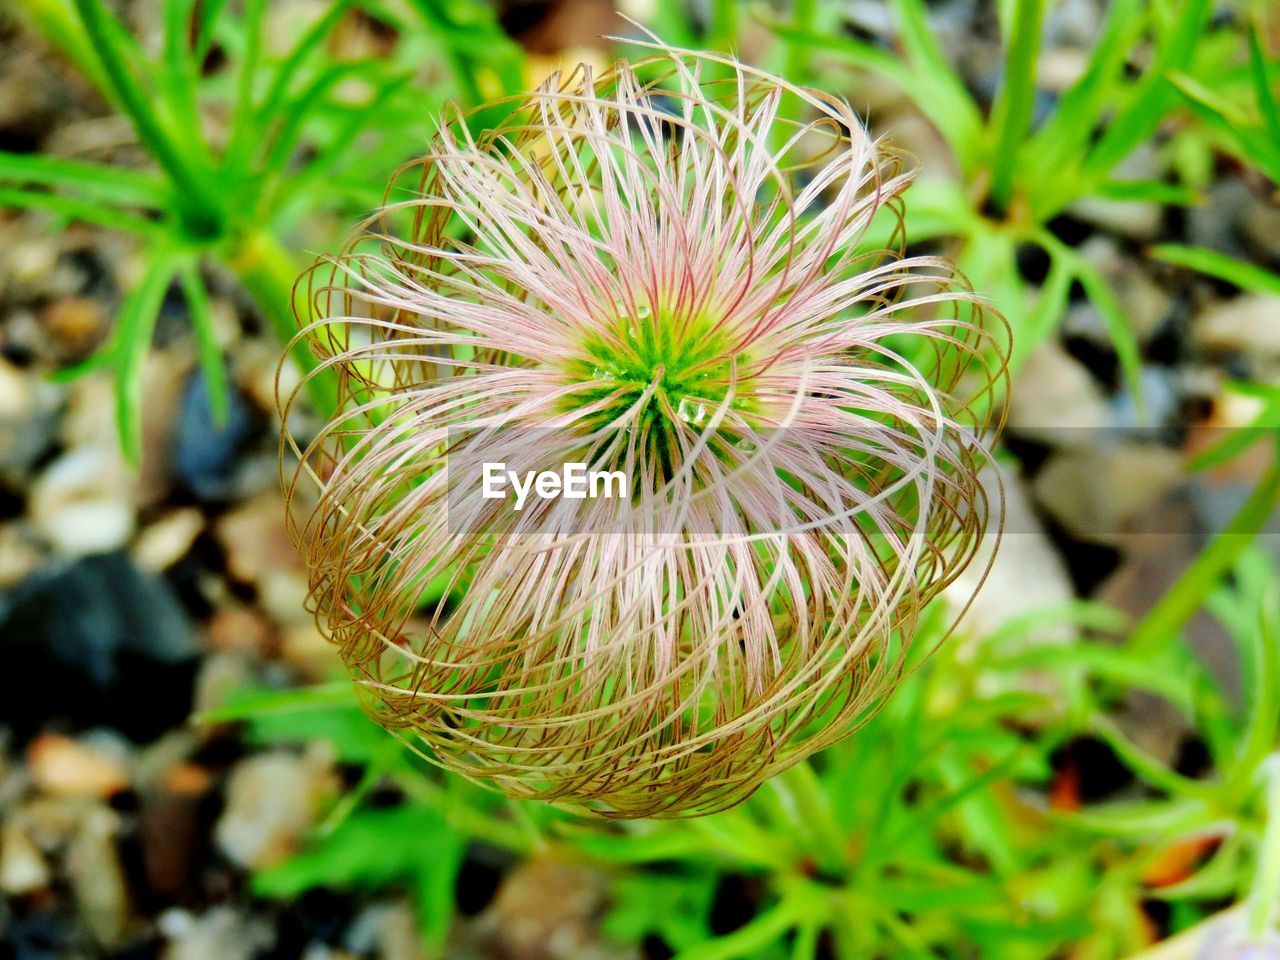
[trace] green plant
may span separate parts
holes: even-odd
[[[1225,900],[1247,902],[1261,916],[1277,878],[1277,826],[1266,778],[1280,733],[1280,665],[1276,568],[1251,550],[1233,564],[1231,584],[1215,583],[1207,606],[1237,644],[1245,672],[1245,697],[1239,708],[1177,636],[1144,651],[1113,642],[1124,622],[1108,609],[1084,604],[1019,618],[972,647],[946,646],[906,681],[898,696],[854,738],[787,772],[739,807],[702,819],[605,825],[572,819],[543,805],[502,800],[456,778],[426,773],[415,756],[368,724],[344,688],[244,695],[205,720],[244,720],[257,741],[331,740],[343,761],[363,766],[362,787],[342,801],[302,856],[256,876],[256,888],[267,896],[292,896],[311,886],[407,884],[415,893],[429,943],[442,944],[452,910],[453,875],[470,841],[598,863],[614,878],[606,932],[624,943],[659,935],[681,960],[811,958],[820,939],[836,958],[991,956],[1021,960],[1049,960],[1070,944],[1073,957],[1120,957],[1149,943],[1148,900],[1168,903],[1173,932],[1194,926]],[[1138,747],[1111,717],[1115,705],[1134,690],[1161,699],[1181,713],[1208,755],[1209,775],[1181,773]],[[1074,778],[1091,772],[1063,761],[1080,742],[1104,744],[1129,779],[1102,802],[1082,802]],[[756,914],[731,933],[713,936],[710,910],[720,883],[729,875],[752,877],[761,892]],[[385,777],[405,792],[405,806],[365,811],[358,797]],[[1072,624],[1077,635],[1070,644],[1028,644],[1028,633],[1055,624]],[[413,830],[441,856],[417,858],[402,839]],[[937,609],[923,630],[940,630],[946,620]]]
[[[95,356],[63,376],[106,365],[114,369],[120,439],[131,461],[140,458],[141,372],[162,299],[175,281],[186,300],[215,414],[226,414],[226,378],[209,311],[206,270],[228,269],[249,292],[281,343],[291,342],[295,329],[293,285],[301,268],[289,239],[320,209],[337,207],[345,220],[377,204],[389,173],[429,135],[429,116],[448,96],[473,97],[476,78],[490,72],[497,87],[518,83],[519,58],[482,3],[446,6],[422,0],[391,21],[409,36],[398,56],[338,55],[326,46],[344,20],[360,15],[390,16],[379,4],[337,0],[310,25],[289,24],[297,39],[281,52],[271,51],[266,29],[270,9],[265,0],[246,0],[238,13],[224,1],[164,0],[162,49],[147,50],[99,0],[19,0],[18,11],[67,57],[128,120],[155,169],[138,170],[79,160],[0,152],[0,205],[48,211],[59,221],[79,220],[131,233],[146,247],[142,280],[126,295],[110,340]],[[445,31],[454,70],[430,88],[405,96],[408,86],[435,57],[423,55],[435,31]],[[322,374],[310,380],[312,402],[324,411],[333,404],[333,382]],[[227,55],[226,69],[206,69],[215,46]],[[291,354],[304,369],[314,369],[317,360],[304,348]],[[308,304],[297,303],[300,317],[308,316]]]
[[[1004,44],[1004,65],[999,91],[990,110],[985,112],[957,73],[931,29],[924,0],[890,0],[897,22],[901,54],[843,34],[829,22],[814,23],[813,11],[771,24],[778,36],[798,50],[824,52],[857,69],[873,73],[899,88],[943,136],[953,155],[960,179],[921,181],[907,197],[907,234],[912,240],[951,239],[958,245],[957,261],[979,289],[989,294],[1014,327],[1014,366],[1055,330],[1065,312],[1072,285],[1078,283],[1103,319],[1130,391],[1137,398],[1142,353],[1125,316],[1101,271],[1051,232],[1050,222],[1082,199],[1139,200],[1178,205],[1196,201],[1196,191],[1169,179],[1124,179],[1119,166],[1140,144],[1150,140],[1183,101],[1172,78],[1195,68],[1212,5],[1206,0],[1175,0],[1160,3],[1120,0],[1107,4],[1105,23],[1082,72],[1040,122],[1032,123],[1043,20],[1048,5],[1042,0],[999,3]],[[1023,245],[1037,247],[1048,256],[1049,269],[1037,294],[1020,275],[1016,256]],[[1144,43],[1151,45],[1146,65],[1133,77],[1129,70],[1132,51]],[[868,241],[879,245],[885,236],[876,232]]]

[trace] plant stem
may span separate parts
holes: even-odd
[[[294,341],[300,325],[295,320],[295,314],[306,319],[310,319],[310,306],[296,283],[300,271],[296,263],[273,233],[265,230],[248,235],[229,262],[247,290],[252,294],[282,345],[290,345],[290,353],[304,373],[307,391],[318,413],[326,417],[337,409],[337,385],[332,371],[320,369],[318,360],[310,350],[306,341]]]
[[[1261,842],[1256,875],[1247,901],[1249,938],[1259,941],[1274,928],[1277,903],[1280,899],[1280,755],[1273,755],[1261,765],[1266,779],[1265,803],[1266,807],[1266,826]]]
[[[1254,538],[1269,518],[1280,497],[1280,450],[1276,460],[1223,532],[1215,537],[1136,627],[1129,640],[1130,649],[1152,651],[1167,643],[1203,605],[1210,592]]]
[[[1041,38],[1045,0],[1016,0],[1006,53],[1003,81],[992,112],[991,124],[996,133],[992,163],[992,195],[1001,208],[1007,208],[1011,199],[1020,148],[1030,128],[1036,92],[1036,67]]]

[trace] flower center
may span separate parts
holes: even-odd
[[[684,427],[699,432],[727,399],[732,410],[745,413],[752,407],[752,393],[744,368],[750,360],[734,333],[710,316],[679,317],[642,308],[633,316],[621,316],[614,324],[583,339],[579,358],[569,364],[568,375],[580,388],[569,401],[575,410],[589,409],[581,424],[592,431],[612,425],[628,425],[641,438],[660,475],[670,475],[677,461],[676,431]]]

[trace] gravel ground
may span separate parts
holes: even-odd
[[[220,430],[212,422],[180,295],[169,296],[145,371],[144,466],[135,474],[122,461],[113,424],[110,382],[100,374],[58,384],[48,374],[89,356],[107,337],[122,294],[139,274],[139,250],[115,233],[79,225],[54,230],[46,217],[0,210],[0,636],[6,659],[0,675],[0,958],[115,957],[233,960],[255,956],[411,958],[419,950],[411,908],[404,899],[315,894],[285,906],[254,899],[247,890],[248,872],[285,858],[352,777],[320,743],[300,751],[250,749],[233,729],[192,725],[187,719],[248,682],[282,687],[331,677],[335,660],[303,608],[306,582],[284,530],[277,480],[277,428],[272,389],[278,349],[233,284],[213,277],[214,307],[234,386],[231,418]],[[1247,422],[1252,410],[1220,395],[1227,376],[1274,380],[1280,373],[1280,299],[1254,296],[1147,261],[1142,251],[1154,241],[1189,241],[1280,268],[1280,212],[1241,171],[1224,164],[1204,206],[1183,214],[1151,205],[1081,205],[1053,226],[1111,279],[1146,353],[1145,398],[1158,430],[1139,429],[1098,314],[1081,298],[1073,302],[1061,335],[1032,354],[1014,382],[1009,439],[1010,531],[990,582],[969,616],[977,635],[1017,612],[1079,596],[1098,598],[1137,615],[1150,607],[1212,531],[1220,528],[1267,464],[1249,457],[1189,484],[1180,464],[1220,428]],[[633,954],[601,945],[596,929],[605,889],[596,873],[558,863],[493,864],[478,850],[469,861],[458,895],[465,916],[452,948],[458,957],[625,957]],[[10,27],[0,27],[0,146],[128,161],[138,158],[125,127],[55,58]],[[1097,25],[1097,3],[1067,0],[1050,23],[1048,61],[1068,77]],[[939,4],[939,16],[979,88],[991,61],[989,36],[965,3]],[[938,151],[927,128],[896,94],[867,89],[875,123],[927,160]],[[1137,701],[1124,722],[1158,756],[1175,752],[1184,731]],[[1237,668],[1223,638],[1207,620],[1192,626],[1192,643],[1228,679]],[[884,25],[882,6],[858,0],[849,9],[865,30]],[[540,53],[557,49],[556,31],[538,20]],[[1034,282],[1044,267],[1029,256],[1023,271]]]

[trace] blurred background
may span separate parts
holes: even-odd
[[[1280,890],[1280,541],[1276,516],[1280,411],[1280,11],[1267,0],[794,0],[789,4],[648,0],[4,0],[0,5],[0,958],[455,958],[659,960],[934,958],[1280,958],[1274,930]],[[920,172],[906,199],[909,249],[951,256],[1010,322],[1016,351],[1000,459],[1008,529],[988,582],[956,631],[867,726],[843,744],[771,782],[743,806],[702,820],[599,824],[499,798],[430,768],[362,716],[335,657],[304,610],[306,579],[286,535],[277,480],[276,362],[293,329],[293,278],[377,206],[396,166],[424,152],[441,111],[527,90],[560,66],[628,55],[602,34],[636,35],[621,11],[673,44],[723,51],[850,100],[876,133],[913,155]],[[941,602],[923,622],[921,650],[935,645],[958,610]],[[302,434],[327,401],[322,379],[295,426]],[[493,108],[469,120],[477,132],[502,118]],[[310,362],[300,353],[284,369],[287,382]]]

